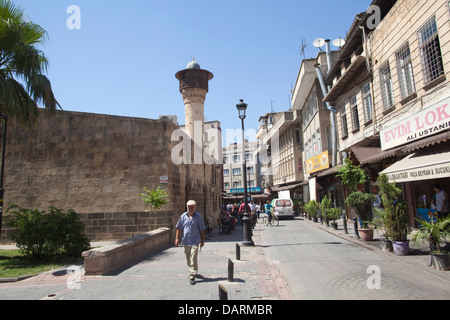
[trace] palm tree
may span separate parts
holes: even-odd
[[[53,113],[60,106],[53,93],[50,82],[44,74],[47,69],[48,61],[43,52],[36,48],[36,45],[43,44],[47,37],[47,32],[39,25],[29,20],[21,7],[14,5],[10,0],[0,0],[0,116],[3,121],[3,130],[2,159],[0,177],[0,230],[1,232],[4,191],[3,186],[7,124],[8,118],[14,118],[24,125],[31,125],[36,123],[39,116],[39,103],[47,110]]]
[[[7,0],[0,0],[0,113],[5,116],[18,119],[22,123],[28,125],[35,123],[39,115],[39,109],[38,104],[42,104],[48,111],[55,111],[60,105],[55,99],[49,79],[43,74],[47,69],[48,61],[43,52],[35,47],[39,44],[43,44],[47,38],[47,32],[39,25],[29,20],[22,9]],[[24,85],[19,80],[23,81]]]

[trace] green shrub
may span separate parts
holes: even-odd
[[[90,248],[89,241],[84,232],[85,226],[80,220],[79,216],[74,210],[65,211],[52,207],[49,208],[49,212],[22,208],[13,204],[8,210],[10,214],[9,218],[8,225],[15,229],[10,237],[16,244],[23,254],[30,256],[36,259],[46,256],[52,255],[59,252],[63,252],[70,256],[79,255]]]

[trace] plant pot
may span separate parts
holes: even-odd
[[[333,223],[332,221],[331,226],[334,230],[338,230],[338,223],[334,222]]]
[[[382,239],[381,241],[381,245],[382,251],[391,252],[393,252],[393,245],[391,240],[386,239]]]
[[[393,246],[393,250],[394,254],[401,256],[408,255],[409,253],[409,240],[407,241],[392,241]]]
[[[318,222],[318,218],[317,217],[313,217],[313,222],[317,223]]]
[[[431,255],[432,265],[438,270],[445,271],[450,270],[450,255],[447,253],[443,254],[431,253]]]
[[[358,228],[358,232],[360,237],[362,241],[372,241],[373,239],[373,229],[371,228]]]

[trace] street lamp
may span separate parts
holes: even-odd
[[[246,117],[247,104],[245,104],[243,99],[241,99],[239,104],[236,105],[242,124],[242,149],[243,167],[244,189],[244,212],[242,221],[243,223],[243,246],[254,246],[254,243],[252,239],[252,229],[250,217],[250,213],[248,211],[247,185],[247,172],[246,168],[245,147],[245,141],[244,120]]]

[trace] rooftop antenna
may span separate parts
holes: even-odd
[[[337,38],[339,39],[334,39],[336,40],[332,41],[332,43],[334,46],[339,48],[340,49],[344,46],[346,42],[345,41],[345,40],[341,38]]]
[[[275,113],[275,111],[273,105],[275,102],[276,101],[271,101],[271,113]]]
[[[301,41],[301,46],[300,53],[303,57],[303,59],[306,59],[305,54],[305,50],[307,47],[306,39],[304,38],[302,38]]]
[[[319,48],[319,50],[322,52],[323,51],[322,48],[325,44],[325,40],[321,38],[317,38],[319,39],[315,39],[313,42],[314,47]]]

